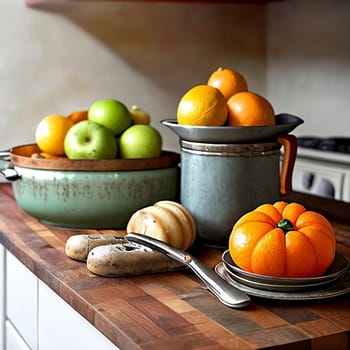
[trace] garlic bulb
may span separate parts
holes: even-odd
[[[196,226],[193,218],[186,208],[174,201],[164,200],[155,203],[154,205],[146,207],[137,211],[131,216],[126,229],[128,233],[133,232],[147,235],[167,243],[181,250],[186,250],[191,247],[194,242],[196,234]]]

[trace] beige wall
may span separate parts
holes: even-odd
[[[185,91],[194,85],[206,82],[210,73],[221,65],[235,68],[246,76],[251,88],[261,93],[265,92],[265,7],[257,5],[220,5],[161,3],[77,2],[45,10],[32,9],[24,7],[24,0],[0,0],[0,18],[3,25],[0,34],[1,53],[0,58],[0,104],[1,108],[0,127],[0,149],[33,141],[35,128],[39,120],[49,113],[69,114],[72,110],[86,108],[95,100],[105,98],[116,98],[128,105],[137,104],[150,112],[153,118],[153,124],[164,134],[164,149],[178,148],[178,138],[158,122],[162,119],[175,118],[178,101]]]
[[[165,148],[176,149],[178,145],[177,137],[158,122],[162,119],[175,117],[178,101],[185,91],[194,85],[205,82],[212,71],[222,65],[238,70],[246,76],[250,89],[267,96],[275,106],[277,112],[288,112],[297,114],[304,118],[305,124],[296,130],[296,134],[340,134],[349,136],[350,46],[350,2],[346,0],[320,0],[316,1],[288,0],[267,5],[223,4],[194,4],[92,1],[67,3],[48,9],[34,9],[25,7],[24,0],[0,0],[0,18],[2,25],[0,33],[0,150],[16,145],[34,141],[34,131],[39,120],[49,113],[67,114],[73,110],[87,108],[95,99],[116,98],[128,105],[137,104],[150,112],[153,118],[153,125],[163,133]]]

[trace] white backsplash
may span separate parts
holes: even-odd
[[[268,39],[267,72],[267,94],[277,111],[285,111],[296,114],[303,118],[305,123],[296,129],[295,135],[340,136],[350,137],[350,34],[350,2],[346,0],[324,0],[310,1],[296,0],[273,3],[269,4],[267,35]]]

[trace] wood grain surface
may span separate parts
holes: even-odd
[[[11,186],[7,184],[0,184],[0,242],[45,283],[121,349],[195,349],[202,350],[225,349],[326,349],[338,349],[345,350],[350,348],[350,300],[349,295],[321,301],[295,302],[287,302],[268,300],[253,297],[250,305],[243,309],[231,309],[223,305],[204,288],[202,283],[189,271],[162,273],[124,278],[109,278],[99,277],[89,272],[84,263],[69,259],[64,252],[64,246],[67,238],[74,234],[98,232],[94,230],[71,230],[43,225],[34,218],[23,212],[17,205],[13,197]],[[191,252],[210,267],[214,267],[220,260],[222,251],[206,247],[196,247]],[[350,258],[350,249],[342,244],[338,244],[338,251]],[[344,236],[350,236],[350,227],[342,223],[341,230]]]

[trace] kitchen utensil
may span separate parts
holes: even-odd
[[[156,158],[142,159],[84,160],[54,159],[43,159],[33,158],[32,155],[40,151],[36,145],[25,145],[14,147],[10,152],[2,152],[1,159],[5,160],[10,157],[10,167],[1,171],[12,184],[14,195],[18,205],[25,211],[45,223],[64,227],[101,229],[114,228],[125,228],[130,216],[137,210],[163,199],[175,200],[178,194],[179,174],[178,162],[180,158],[178,154],[173,152],[163,152],[161,156]]]
[[[311,286],[315,285],[316,286],[323,283],[332,282],[344,276],[349,267],[349,263],[343,255],[336,253],[332,264],[323,275],[315,277],[301,278],[275,277],[252,273],[239,268],[234,262],[231,257],[227,249],[222,255],[222,260],[226,269],[234,275],[242,278],[247,281],[260,284],[264,284],[271,287],[276,286],[281,286],[285,288],[292,287],[300,288],[298,286],[302,288],[306,285]]]
[[[291,188],[291,178],[296,155],[297,144],[296,139],[293,135],[280,135],[277,140],[273,142],[234,144],[214,144],[193,142],[180,140],[181,150],[181,182],[180,201],[192,214],[196,222],[198,240],[205,244],[223,247],[227,247],[228,238],[234,224],[243,214],[254,209],[260,204],[272,202],[279,200],[281,194],[287,194]],[[280,150],[282,144],[285,152],[281,169],[280,167]]]
[[[223,279],[218,276],[214,271],[209,269],[197,259],[186,252],[176,249],[163,242],[145,235],[143,235],[131,232],[126,235],[126,238],[130,241],[143,245],[160,252],[186,265],[193,270],[198,277],[203,281],[211,292],[224,304],[233,308],[241,308],[249,304],[250,299],[246,294],[231,286]]]
[[[319,288],[311,290],[305,291],[297,291],[291,292],[279,291],[275,291],[265,290],[257,288],[253,288],[246,285],[238,282],[231,278],[227,272],[223,262],[220,262],[215,268],[216,273],[224,279],[230,284],[235,287],[251,296],[260,297],[260,298],[276,300],[287,301],[302,301],[319,300],[331,298],[339,296],[344,295],[350,292],[350,273],[348,269],[345,276],[339,279],[334,283],[324,288]]]
[[[302,119],[293,115],[285,113],[275,115],[276,124],[273,126],[251,126],[247,127],[235,126],[197,126],[181,125],[177,123],[176,119],[166,119],[161,121],[162,124],[169,128],[183,140],[194,142],[209,143],[217,143],[221,144],[226,143],[255,143],[273,139],[282,134],[288,134],[298,126],[303,123]]]

